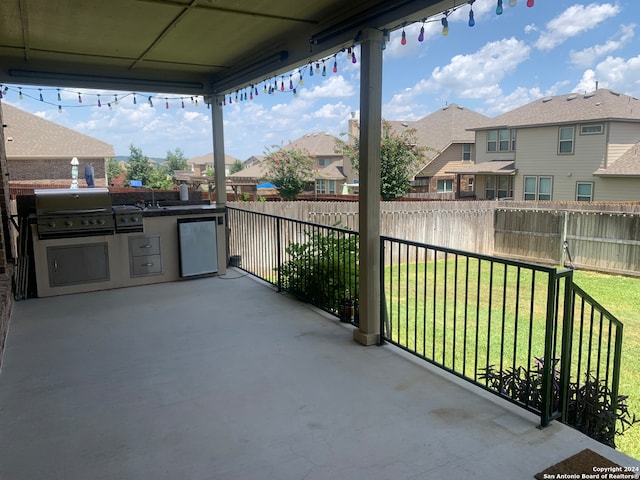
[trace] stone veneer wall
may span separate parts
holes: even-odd
[[[10,228],[9,194],[8,169],[5,146],[4,127],[2,115],[2,108],[0,109],[0,207],[2,228],[0,228],[0,362],[1,362],[13,304],[12,284],[11,280],[13,271],[11,254],[12,250],[7,242],[11,241]]]

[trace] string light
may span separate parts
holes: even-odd
[[[448,20],[445,12],[445,16],[441,19],[442,29],[442,34],[443,36],[447,36],[449,32]]]
[[[469,27],[473,27],[475,24],[474,14],[473,9],[473,4],[475,0],[470,0],[469,2],[470,6],[469,17],[468,21],[468,25]]]
[[[315,74],[327,77],[327,62],[331,60],[330,56],[318,59],[310,59],[306,65],[289,73],[289,88],[285,91],[285,75],[281,75],[281,79],[279,85],[277,77],[263,80],[263,93],[273,95],[278,92],[291,91],[295,97],[298,93],[298,87],[304,85],[304,72],[307,67],[311,78]],[[442,35],[447,36],[449,32],[448,16],[459,8],[469,5],[468,26],[472,27],[476,24],[473,8],[474,0],[466,0],[457,5],[452,8],[441,13],[442,17],[438,19],[435,15],[429,18],[422,18],[419,33],[417,37],[418,42],[423,42],[425,38],[425,23],[440,21],[442,26]],[[259,95],[258,85],[250,84],[235,91],[235,102],[241,101],[252,100]],[[100,94],[77,92],[78,103],[85,107],[102,106]],[[338,54],[345,51],[352,64],[358,63],[354,45],[333,54],[332,72],[338,74]],[[38,97],[27,92],[26,96],[55,106],[56,104],[46,101],[46,88],[40,88]],[[410,22],[406,22],[391,28],[392,31],[401,27],[401,45],[407,45],[406,27]],[[233,92],[229,92],[217,102],[220,106],[233,103]],[[389,29],[383,29],[382,35],[381,49],[384,51],[389,40]],[[496,0],[496,14],[501,15],[504,11],[504,0]],[[87,102],[83,105],[83,95],[95,95],[98,103]],[[62,98],[61,91],[66,90],[57,88],[58,110],[62,110]],[[165,108],[169,109],[170,97],[164,97],[154,96],[157,100],[165,99]],[[118,96],[114,95],[113,102],[108,103],[110,111],[119,101]],[[122,94],[125,98],[133,94],[133,104],[137,105],[137,93]],[[0,98],[6,95],[9,89],[5,85],[4,92],[0,85]],[[506,0],[509,6],[514,8],[517,4],[517,0]],[[174,100],[180,99],[181,108],[185,109],[185,97],[178,97]],[[24,98],[22,87],[16,87],[20,99]],[[193,105],[199,106],[198,97],[190,97]],[[536,0],[526,0],[527,7],[533,7]],[[147,103],[153,108],[153,96],[148,96]],[[211,109],[208,103],[206,109]],[[322,62],[322,70],[319,69]]]

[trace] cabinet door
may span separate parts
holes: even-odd
[[[87,283],[109,281],[109,264],[107,243],[90,244],[52,247],[47,247],[47,255],[49,278],[50,287]]]

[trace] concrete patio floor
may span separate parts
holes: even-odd
[[[350,328],[238,271],[231,269],[226,275],[165,284],[22,301],[15,303],[0,380],[0,480],[138,479],[169,480],[250,479],[530,479],[539,471],[587,447],[623,466],[640,466],[638,462],[556,422],[544,430],[537,429],[537,417],[390,347],[363,347],[353,341]]]

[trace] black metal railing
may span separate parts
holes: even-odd
[[[610,391],[612,402],[616,402],[619,382],[622,324],[572,283],[572,270],[557,271],[552,267],[486,256],[386,237],[381,237],[381,288],[382,296],[381,339],[409,352],[539,415],[543,426],[556,417],[569,423],[586,375],[596,378]]]
[[[539,415],[543,427],[555,418],[572,425],[586,385],[595,385],[608,395],[611,407],[616,412],[621,360],[622,324],[585,292],[573,283],[573,271],[439,247],[382,236],[381,241],[381,304],[380,333],[381,343],[388,342]],[[229,207],[229,253],[232,264],[354,325],[358,326],[358,233],[353,231]]]
[[[234,264],[244,270],[276,286],[278,290],[288,292],[300,299],[339,317],[343,321],[358,325],[358,237],[357,232],[337,227],[333,227],[229,207],[228,212],[231,231],[229,242],[229,251]]]

